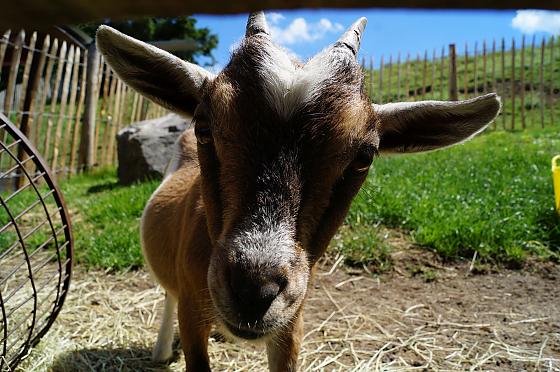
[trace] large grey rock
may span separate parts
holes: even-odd
[[[118,177],[121,184],[128,184],[142,180],[162,177],[173,153],[173,145],[184,130],[192,125],[190,121],[175,114],[170,114],[163,117],[155,119],[147,120],[135,123],[128,127],[121,130],[117,135],[118,157]]]

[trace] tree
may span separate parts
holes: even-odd
[[[116,21],[109,20],[99,23],[92,23],[80,25],[81,29],[88,34],[93,37],[99,25],[104,24],[108,25],[124,33],[140,40],[148,42],[153,41],[160,41],[178,39],[193,39],[196,43],[195,50],[172,52],[177,56],[190,62],[197,63],[197,56],[204,56],[209,57],[214,63],[214,58],[211,51],[216,48],[218,43],[218,36],[214,34],[207,28],[196,28],[196,19],[189,16],[181,16],[172,18],[150,17],[139,18],[134,20]]]

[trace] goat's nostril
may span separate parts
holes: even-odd
[[[275,282],[269,282],[261,286],[259,293],[260,300],[263,304],[270,305],[275,298],[277,297],[281,290],[280,288],[281,288],[279,284]]]

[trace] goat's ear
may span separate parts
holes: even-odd
[[[96,31],[97,47],[107,62],[121,79],[135,90],[157,103],[181,114],[192,115],[200,99],[200,90],[205,81],[214,79],[214,75],[199,66],[182,60],[171,54],[153,46],[128,36],[108,26],[102,26]]]
[[[484,130],[491,121],[498,115],[501,105],[500,98],[495,94],[488,94],[477,98],[461,101],[427,101],[400,103],[390,103],[381,105],[373,104],[373,107],[379,118],[380,124],[378,129],[380,138],[379,148],[380,152],[393,153],[402,153],[427,151],[449,146],[465,141]]]

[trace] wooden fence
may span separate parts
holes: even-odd
[[[14,122],[31,141],[56,174],[70,175],[86,168],[116,164],[116,135],[119,130],[133,122],[163,115],[164,109],[145,99],[124,84],[98,55],[94,47],[88,50],[44,34],[39,41],[35,32],[29,34],[22,30],[16,33],[9,31],[4,32],[0,41],[0,110]],[[6,150],[0,150],[0,169],[5,173],[12,169],[11,159],[1,154]],[[90,135],[84,134],[86,120],[91,128]],[[91,115],[87,118],[88,104]],[[88,57],[93,52],[95,58]]]
[[[116,164],[116,135],[119,130],[133,122],[163,115],[164,109],[145,99],[125,85],[99,56],[94,47],[87,50],[44,34],[39,38],[37,33],[5,31],[0,40],[0,110],[9,117],[30,139],[56,174],[72,174],[84,169]],[[504,39],[464,46],[460,55],[454,45],[422,53],[381,56],[378,70],[374,68],[374,59],[362,61],[366,76],[366,85],[372,100],[379,103],[427,99],[463,99],[494,91],[502,96],[504,106],[501,116],[494,125],[499,128],[514,129],[554,125],[558,108],[554,106],[560,95],[560,50],[554,37],[538,41],[533,37],[529,42],[524,38],[518,43],[514,40],[508,45]],[[0,169],[9,171],[12,167],[11,160],[0,151]]]
[[[454,44],[414,55],[409,53],[385,56],[380,56],[379,68],[375,69],[373,56],[369,61],[362,60],[362,66],[366,73],[366,86],[370,96],[374,102],[381,103],[400,101],[412,101],[428,99],[443,100],[467,99],[484,93],[497,92],[502,98],[503,110],[493,127],[511,130],[554,125],[556,118],[560,111],[556,104],[560,96],[560,49],[558,43],[560,38],[551,37],[537,40],[534,36],[530,39],[523,37],[519,40],[495,40],[463,46],[461,55]]]

